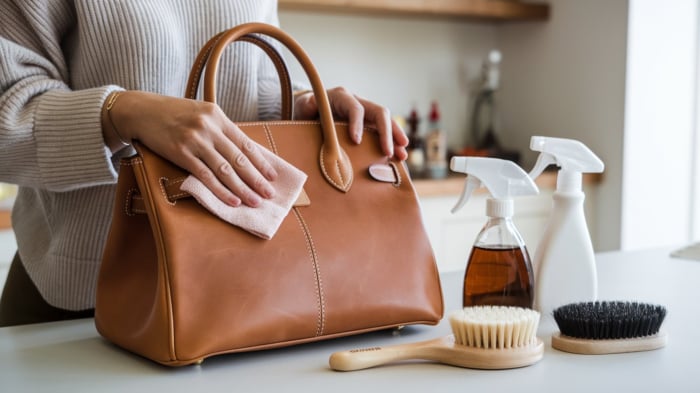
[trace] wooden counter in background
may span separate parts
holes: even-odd
[[[413,185],[416,189],[418,196],[423,197],[453,195],[459,195],[464,187],[464,175],[452,175],[445,179],[413,179]],[[552,189],[556,188],[557,180],[557,173],[553,171],[541,174],[535,181],[538,187]],[[587,173],[583,175],[583,184],[599,184],[604,176],[600,173]],[[483,189],[480,189],[476,192],[487,192]]]
[[[422,197],[457,195],[461,193],[464,186],[465,175],[452,175],[444,179],[414,179],[413,183],[418,195]],[[548,171],[539,176],[535,182],[538,187],[552,189],[556,188],[556,179],[557,173],[554,171]],[[584,184],[599,184],[602,179],[602,174],[584,174],[583,179]],[[487,192],[483,188],[476,191],[478,193]]]
[[[0,230],[6,229],[10,229],[11,227],[11,211],[9,210],[0,210]]]
[[[496,21],[500,22],[515,21],[543,21],[549,19],[550,9],[549,3],[541,3],[525,2],[510,0],[442,0],[438,1],[416,0],[279,0],[279,9],[284,10],[296,10],[347,13],[355,13],[385,16],[389,15],[460,18],[477,21]]]

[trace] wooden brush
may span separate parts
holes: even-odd
[[[553,315],[561,333],[552,335],[552,347],[567,352],[582,354],[606,354],[654,350],[665,346],[667,339],[666,333],[659,331],[666,314],[666,308],[662,306],[636,302],[614,301],[604,302],[583,302],[564,305],[554,310]]]
[[[392,362],[413,359],[428,360],[460,367],[480,369],[505,369],[522,367],[534,364],[542,358],[544,349],[543,342],[536,337],[540,314],[534,310],[516,307],[496,306],[474,306],[452,312],[448,317],[454,335],[426,341],[385,347],[376,347],[337,352],[331,355],[329,362],[331,368],[340,371],[350,371],[364,369]]]

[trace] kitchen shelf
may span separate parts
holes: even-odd
[[[516,0],[279,0],[279,9],[284,10],[296,10],[383,15],[408,16],[431,16],[457,18],[486,21],[542,21],[548,19],[550,7],[547,3],[526,3]]]
[[[418,195],[422,197],[431,197],[457,195],[461,193],[464,186],[465,179],[465,175],[452,175],[444,179],[414,179],[413,183]],[[556,171],[546,171],[535,180],[538,187],[545,189],[555,189],[556,185],[556,179],[557,175]],[[583,174],[583,185],[599,184],[602,180],[602,174]],[[487,192],[483,188],[475,192]]]
[[[0,210],[0,230],[9,229],[11,228],[11,211],[7,210]]]

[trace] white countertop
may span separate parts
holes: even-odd
[[[109,344],[96,333],[91,319],[75,321],[33,325],[0,329],[0,392],[47,391],[55,392],[106,391],[270,392],[302,391],[352,392],[395,391],[431,393],[435,391],[456,392],[695,392],[700,391],[698,324],[700,320],[700,305],[697,290],[700,279],[700,262],[668,258],[669,250],[598,254],[599,283],[601,299],[639,300],[667,305],[669,312],[663,328],[669,335],[669,344],[657,351],[610,355],[574,355],[553,350],[549,344],[549,336],[556,327],[550,319],[541,322],[539,334],[546,342],[545,356],[538,364],[520,369],[495,371],[473,370],[422,362],[405,363],[346,373],[331,371],[326,364],[333,351],[416,341],[447,335],[451,329],[445,321],[436,327],[419,326],[406,328],[399,334],[380,332],[281,349],[242,354],[225,355],[207,359],[202,365],[170,369],[135,356]],[[460,272],[442,275],[447,311],[459,307],[462,276]]]
[[[11,262],[17,250],[16,242],[14,234],[12,230],[7,229],[3,230],[0,230],[0,292],[4,286],[4,285]]]
[[[0,264],[5,264],[9,265],[12,260],[17,249],[16,240],[13,231],[9,229],[0,230]]]

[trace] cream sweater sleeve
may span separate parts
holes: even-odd
[[[261,56],[259,61],[261,62],[259,69],[258,80],[258,115],[261,120],[268,120],[279,119],[281,116],[281,94],[278,76],[275,68],[271,60],[265,56]],[[266,22],[279,27],[277,12],[276,8],[270,9],[270,13],[266,17]],[[280,43],[268,37],[264,37],[276,47],[281,55],[283,53]]]
[[[67,1],[45,0],[0,0],[0,121],[0,181],[55,191],[66,191],[93,185],[115,183],[116,171],[102,137],[100,115],[102,105],[107,95],[119,87],[107,86],[77,91],[69,89],[67,60],[63,54],[61,45],[75,22],[74,12]]]
[[[265,56],[260,56],[261,63],[259,68],[258,83],[259,88],[258,95],[258,115],[261,120],[275,120],[281,117],[281,89],[276,69],[270,59]],[[265,22],[279,27],[279,19],[276,7],[268,7],[269,13],[266,15]],[[298,81],[292,80],[292,91],[298,91],[311,89],[306,81]],[[279,42],[269,37],[265,37],[271,44],[277,48],[280,54],[284,53],[282,46]],[[292,55],[291,58],[284,58],[287,63],[297,61]]]

